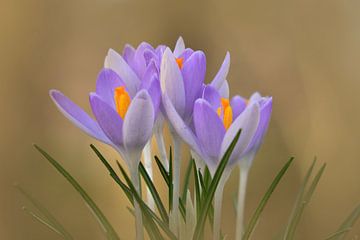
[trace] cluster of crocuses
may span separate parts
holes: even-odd
[[[168,121],[172,139],[173,152],[174,192],[171,228],[176,235],[179,228],[177,221],[179,212],[180,154],[180,147],[182,141],[188,144],[199,168],[207,167],[213,175],[222,157],[241,128],[241,135],[233,151],[224,175],[215,195],[214,220],[214,239],[220,239],[220,223],[222,195],[224,185],[232,169],[236,166],[240,166],[240,183],[237,212],[237,239],[240,239],[243,227],[243,213],[247,174],[255,154],[261,143],[268,126],[272,109],[272,97],[262,97],[259,93],[255,93],[248,99],[236,95],[230,99],[227,79],[230,63],[230,54],[227,53],[219,71],[209,84],[205,84],[206,66],[206,58],[204,52],[186,48],[183,40],[180,36],[173,51],[163,44],[155,48],[147,43],[141,43],[136,49],[129,45],[125,46],[122,55],[110,49],[105,59],[104,67],[100,72],[97,79],[95,92],[90,93],[90,104],[95,120],[60,92],[56,90],[51,90],[50,94],[53,100],[62,113],[77,126],[91,136],[115,148],[127,164],[135,187],[139,189],[138,176],[138,168],[143,150],[147,146],[147,155],[149,155],[149,142],[154,134],[164,166],[168,167],[164,142],[162,134],[164,122]],[[137,239],[142,239],[142,218],[139,206],[135,204],[136,227]],[[145,164],[151,172],[151,164]]]

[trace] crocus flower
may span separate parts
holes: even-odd
[[[121,155],[130,167],[137,166],[140,160],[139,155],[146,143],[151,137],[157,110],[160,99],[160,91],[155,82],[149,84],[148,88],[141,88],[134,92],[130,92],[128,87],[122,79],[113,71],[109,69],[103,69],[99,75],[96,84],[96,91],[90,94],[90,103],[95,119],[91,117],[83,110],[58,90],[51,90],[50,95],[58,108],[65,116],[77,126],[91,136],[115,148]]]
[[[164,108],[167,109],[168,118],[181,138],[205,161],[211,173],[215,172],[219,162],[235,136],[240,129],[243,129],[237,144],[234,149],[229,162],[228,167],[235,165],[238,162],[247,154],[257,148],[260,143],[260,139],[264,134],[264,127],[267,127],[270,113],[271,113],[271,98],[258,98],[257,94],[248,101],[239,96],[235,96],[231,100],[222,98],[219,92],[213,87],[208,85],[203,90],[202,97],[196,100],[194,105],[193,120],[192,124],[185,123],[172,104],[168,97],[163,97]]]

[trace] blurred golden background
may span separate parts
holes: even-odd
[[[293,1],[273,0],[193,1],[155,0],[151,1],[129,0],[66,1],[54,0],[1,0],[0,17],[1,121],[0,206],[0,239],[61,239],[20,210],[22,206],[30,204],[13,188],[13,182],[18,182],[52,211],[77,239],[103,239],[101,230],[80,197],[72,188],[33,148],[32,143],[38,143],[63,164],[84,187],[107,215],[123,239],[133,239],[133,220],[126,208],[129,204],[124,195],[115,185],[88,145],[93,142],[111,159],[117,158],[113,150],[83,134],[59,113],[48,96],[48,89],[58,89],[89,111],[88,92],[94,90],[97,73],[102,68],[105,55],[110,47],[120,51],[126,42],[135,46],[144,40],[154,45],[164,43],[173,46],[181,34],[188,47],[205,50],[208,65],[207,81],[211,80],[220,65],[227,50],[231,52],[231,67],[228,79],[232,94],[239,93],[246,96],[257,90],[274,98],[273,116],[269,131],[252,169],[249,181],[246,217],[250,216],[276,173],[290,156],[296,156],[296,161],[272,197],[257,228],[253,239],[268,239],[280,232],[288,217],[300,183],[315,154],[320,163],[328,162],[326,171],[298,229],[298,239],[322,239],[335,230],[360,200],[360,155],[359,151],[360,127],[360,46],[360,2],[355,0],[297,0]],[[231,240],[234,235],[234,212],[232,206],[232,197],[235,191],[239,172],[235,171],[227,184],[224,205],[223,228]],[[350,234],[350,238],[360,234],[359,222]]]

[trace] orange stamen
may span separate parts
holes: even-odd
[[[232,123],[233,119],[232,109],[230,105],[230,103],[228,99],[222,98],[221,101],[221,108],[220,106],[217,110],[217,114],[220,115],[218,116],[223,118],[223,123],[226,130],[229,128]]]
[[[185,59],[181,58],[176,58],[176,62],[178,65],[181,70],[183,66],[183,60]]]
[[[114,98],[117,112],[123,120],[125,116],[131,101],[131,99],[127,91],[126,91],[124,86],[120,86],[122,87],[118,87],[115,89]]]

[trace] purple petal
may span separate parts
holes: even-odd
[[[78,127],[91,136],[105,143],[110,144],[110,140],[107,138],[99,126],[87,113],[65,96],[58,90],[50,90],[50,96],[58,108],[64,115],[66,117]]]
[[[169,48],[167,48],[164,53],[161,64],[160,77],[161,88],[163,93],[166,92],[170,99],[173,105],[180,116],[183,116],[185,109],[185,92],[183,78],[180,70],[178,65],[175,60],[174,56]]]
[[[119,54],[115,51],[111,49],[110,49],[107,56],[105,60],[105,67],[111,69],[116,72],[119,76],[125,83],[131,97],[135,95],[140,84],[140,80],[136,74],[126,62],[120,54]]]
[[[272,99],[271,97],[263,100],[263,102],[260,106],[260,120],[255,134],[253,138],[246,151],[251,151],[251,147],[255,151],[257,151],[259,147],[268,128],[271,116],[272,110]]]
[[[176,44],[175,48],[174,49],[174,56],[179,57],[185,49],[185,44],[183,38],[180,36],[177,41]]]
[[[240,129],[242,129],[241,134],[231,156],[230,162],[231,166],[241,159],[241,157],[245,152],[251,141],[257,129],[260,117],[260,110],[258,104],[252,104],[246,108],[244,112],[237,118],[235,120],[231,125],[225,134],[223,142],[221,148],[221,157],[224,154]]]
[[[140,90],[132,101],[127,112],[125,116],[123,128],[123,140],[125,148],[128,152],[137,151],[141,151],[152,135],[153,128],[155,115],[151,97],[146,90]]]
[[[218,163],[221,148],[221,144],[223,140],[226,131],[223,124],[221,120],[213,109],[208,102],[203,99],[199,99],[195,102],[194,109],[194,125],[197,137],[204,153],[208,158],[204,159],[207,163],[209,165],[216,167]]]
[[[122,55],[125,61],[126,61],[131,67],[134,59],[135,51],[135,50],[131,45],[127,44],[126,44],[123,50],[123,55]]]
[[[223,83],[226,79],[227,75],[229,71],[230,63],[230,54],[231,53],[227,52],[224,60],[218,72],[210,84],[212,86],[219,90],[221,87]]]
[[[249,100],[249,103],[252,103],[260,101],[262,98],[261,94],[258,92],[256,92],[252,94]]]
[[[143,79],[140,89],[146,89],[151,97],[152,98],[155,114],[155,116],[157,116],[159,109],[161,98],[160,82],[159,81],[158,76],[157,74],[153,74],[151,78],[150,77],[145,79]]]
[[[111,141],[114,145],[118,147],[122,145],[122,131],[123,121],[118,113],[95,93],[90,93],[90,97],[89,97],[92,110],[101,128],[106,135]]]
[[[183,76],[185,91],[185,118],[191,117],[194,104],[195,100],[201,96],[202,87],[204,82],[206,69],[206,61],[205,54],[200,51],[195,51],[191,56],[183,65],[181,71]]]
[[[195,51],[189,48],[186,48],[179,57],[180,58],[182,58],[184,62],[188,59],[189,59],[189,58],[194,52]]]
[[[229,97],[229,85],[227,80],[225,80],[219,89],[219,94],[220,92],[221,97],[226,98],[228,99]]]
[[[134,61],[134,69],[140,79],[142,79],[144,73],[146,69],[146,60],[144,54],[144,52],[148,50],[153,51],[154,51],[153,47],[149,44],[145,42],[142,42],[138,47],[135,52]]]
[[[162,96],[162,103],[166,116],[170,123],[172,127],[176,132],[182,139],[184,141],[196,152],[200,155],[203,156],[201,149],[195,135],[189,127],[182,119],[174,107],[170,99],[166,93],[165,92]]]
[[[221,105],[221,97],[218,91],[213,87],[207,84],[203,91],[203,96],[202,96],[212,107],[216,112]]]
[[[116,88],[121,86],[125,86],[125,84],[121,79],[113,70],[103,68],[105,69],[102,69],[98,76],[96,84],[96,94],[101,97],[102,100],[104,101],[113,108],[115,109],[114,92]]]
[[[237,95],[232,98],[230,103],[233,113],[233,119],[235,119],[243,112],[246,107],[247,104],[245,99],[242,97]]]

